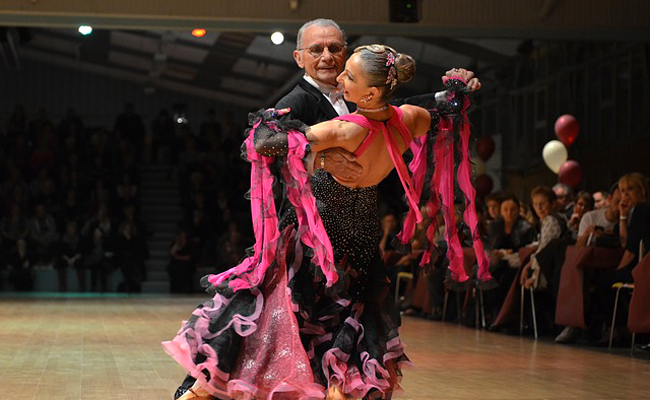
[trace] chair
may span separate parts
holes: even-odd
[[[531,310],[533,322],[534,334],[535,339],[538,339],[538,332],[537,325],[535,304],[534,295],[534,291],[533,286],[529,288],[531,303]],[[525,289],[524,285],[521,285],[521,293],[520,300],[521,298],[520,311],[520,335],[523,335],[524,321],[525,293],[526,289]]]
[[[620,291],[624,289],[632,291],[634,290],[634,283],[628,282],[617,282],[612,285],[612,289],[616,289],[616,294],[615,298],[614,309],[612,317],[612,321],[610,329],[609,341],[608,348],[612,349],[614,331]],[[639,263],[643,259],[645,250],[644,243],[642,239],[639,244]],[[635,332],[632,335],[631,351],[634,352],[635,336]]]
[[[400,289],[400,283],[402,279],[413,280],[414,276],[413,273],[407,272],[398,272],[396,279],[395,296],[395,303],[397,304],[399,303],[400,295],[399,293]]]

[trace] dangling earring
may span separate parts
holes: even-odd
[[[367,95],[363,97],[362,101],[366,103],[370,101],[371,100],[371,96],[369,95]]]

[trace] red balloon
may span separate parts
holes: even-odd
[[[571,187],[576,187],[581,182],[582,176],[582,170],[580,166],[576,161],[572,160],[568,160],[561,165],[559,170],[558,177],[559,182],[563,183]]]
[[[493,139],[489,136],[482,136],[477,140],[476,147],[476,153],[483,161],[487,161],[491,157],[495,150],[495,143]]]
[[[492,179],[489,175],[485,174],[480,174],[482,175],[477,176],[475,182],[475,188],[477,193],[480,197],[484,197],[492,191],[494,185]]]
[[[557,136],[562,143],[567,147],[574,143],[577,137],[579,130],[579,126],[577,120],[572,115],[566,114],[561,116],[556,120],[555,127],[555,131]]]

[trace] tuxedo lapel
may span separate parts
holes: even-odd
[[[311,94],[314,98],[318,106],[322,113],[326,116],[328,120],[338,117],[338,114],[330,102],[326,100],[324,96],[319,90],[303,79],[299,80],[299,86],[304,90]]]

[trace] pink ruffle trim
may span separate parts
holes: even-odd
[[[275,158],[263,156],[255,152],[254,139],[255,131],[259,126],[259,122],[253,126],[245,142],[248,158],[252,165],[251,174],[251,209],[255,239],[254,254],[235,267],[220,274],[208,276],[208,281],[216,286],[225,282],[235,291],[254,287],[260,284],[267,270],[274,260],[279,237],[278,222],[272,188],[274,180],[269,168]],[[282,173],[287,184],[287,196],[295,208],[299,224],[298,233],[302,242],[314,250],[313,262],[319,266],[326,278],[326,286],[332,286],[338,279],[334,263],[333,249],[317,209],[315,199],[311,192],[309,176],[303,162],[308,146],[308,141],[304,135],[296,131],[288,131],[288,152]],[[275,128],[274,122],[267,122],[269,127]]]

